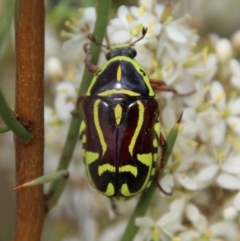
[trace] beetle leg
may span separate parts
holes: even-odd
[[[160,174],[163,170],[166,164],[166,158],[167,144],[164,137],[162,133],[160,133],[159,142],[161,150],[161,160],[160,158],[159,164],[157,168],[155,176],[157,183],[157,185],[160,191],[164,193],[166,195],[172,195],[172,191],[170,192],[166,192],[161,186],[158,181],[159,176]]]
[[[76,106],[78,110],[79,115],[82,117],[83,115],[82,108],[82,104],[81,106],[82,101],[87,97],[85,96],[87,95],[83,94],[78,98],[76,105]]]
[[[167,149],[167,142],[166,142],[164,137],[163,137],[162,133],[160,133],[159,142],[159,144],[161,148],[161,158],[159,164],[157,168],[156,174],[155,174],[157,185],[160,191],[161,191],[166,195],[172,195],[173,191],[167,192],[162,188],[158,181],[159,174],[164,171],[165,167],[167,163],[166,155]],[[181,121],[183,114],[183,112],[182,112],[179,117],[177,121],[177,123],[178,125]]]
[[[165,194],[166,195],[171,196],[173,194],[173,190],[169,191],[171,192],[166,192],[161,186],[159,183],[160,182],[157,182],[157,186],[161,192]]]
[[[176,95],[181,96],[187,96],[192,94],[196,92],[196,89],[193,89],[192,91],[185,93],[180,93],[175,89],[171,86],[166,85],[166,83],[164,81],[155,79],[150,79],[150,82],[154,90],[158,91],[171,92]]]
[[[85,65],[88,70],[93,73],[95,73],[99,68],[95,65],[91,63],[91,56],[92,55],[88,54],[85,59]]]
[[[165,166],[165,161],[167,146],[167,144],[164,137],[162,133],[160,133],[159,142],[161,150],[161,157],[159,161],[159,165],[157,167],[156,173],[155,175],[157,181],[158,179],[158,178],[160,174],[160,173]]]
[[[95,73],[98,69],[98,67],[92,64],[91,61],[91,57],[92,57],[90,53],[90,43],[86,43],[86,45],[85,43],[83,47],[85,54],[86,52],[85,65],[88,69],[90,72]]]

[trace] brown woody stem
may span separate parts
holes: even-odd
[[[16,97],[15,112],[18,116],[21,123],[33,133],[33,137],[29,143],[25,145],[15,135],[16,177],[16,186],[43,175],[43,161],[44,139],[44,121],[43,117],[44,111],[44,82],[43,78],[44,58],[44,17],[45,13],[44,6],[44,0],[15,0],[15,5],[16,64]],[[44,211],[44,202],[43,187],[40,185],[19,190],[16,194],[17,198],[16,202],[17,208],[16,226],[14,240],[17,241],[39,241],[41,236],[42,228],[45,214]]]

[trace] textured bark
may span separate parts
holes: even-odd
[[[15,136],[16,174],[16,185],[20,185],[37,177],[43,175],[44,132],[44,121],[43,117],[44,97],[44,82],[43,78],[44,60],[44,0],[16,0],[15,13],[16,59],[16,102],[15,109],[16,115],[21,123],[33,133],[33,137],[29,144],[25,145]],[[14,241],[39,241],[41,236],[42,228],[45,214],[44,209],[44,198],[42,185],[39,186],[24,188],[16,192],[17,198],[17,213]]]

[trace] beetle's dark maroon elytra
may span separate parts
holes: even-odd
[[[91,64],[91,59],[88,54],[85,62],[88,69],[95,74],[86,94],[81,96],[78,102],[78,109],[83,118],[80,129],[80,135],[83,145],[83,155],[87,174],[91,184],[97,191],[108,197],[120,200],[128,199],[141,193],[149,187],[154,177],[157,178],[163,164],[166,148],[165,140],[161,134],[160,128],[158,103],[155,98],[154,89],[158,90],[176,92],[173,88],[167,86],[160,81],[150,79],[148,74],[144,68],[134,59],[137,53],[132,47],[135,43],[143,38],[147,32],[147,28],[143,28],[141,37],[134,42],[129,44],[114,45],[110,47],[99,44],[93,35],[89,36],[90,40],[96,44],[107,48],[110,51],[106,54],[107,62],[100,68]]]

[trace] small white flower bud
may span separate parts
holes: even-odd
[[[223,216],[225,220],[233,220],[237,217],[238,213],[238,211],[233,207],[228,207],[224,209],[223,212]]]
[[[54,57],[49,57],[46,62],[45,69],[46,76],[58,81],[63,79],[63,73],[64,75],[63,67],[61,62],[58,58]]]
[[[233,51],[231,43],[229,40],[224,38],[225,39],[220,39],[216,44],[216,53],[219,61],[223,63],[227,62],[228,61],[229,61],[233,54]]]
[[[56,89],[57,90],[57,94],[55,98],[55,109],[58,117],[62,120],[66,120],[70,118],[71,116],[71,111],[73,111],[77,97],[77,95],[76,91],[74,87],[71,83],[65,82],[63,82],[59,84]]]
[[[240,53],[240,29],[236,31],[233,35],[231,39],[234,49],[239,53]]]

